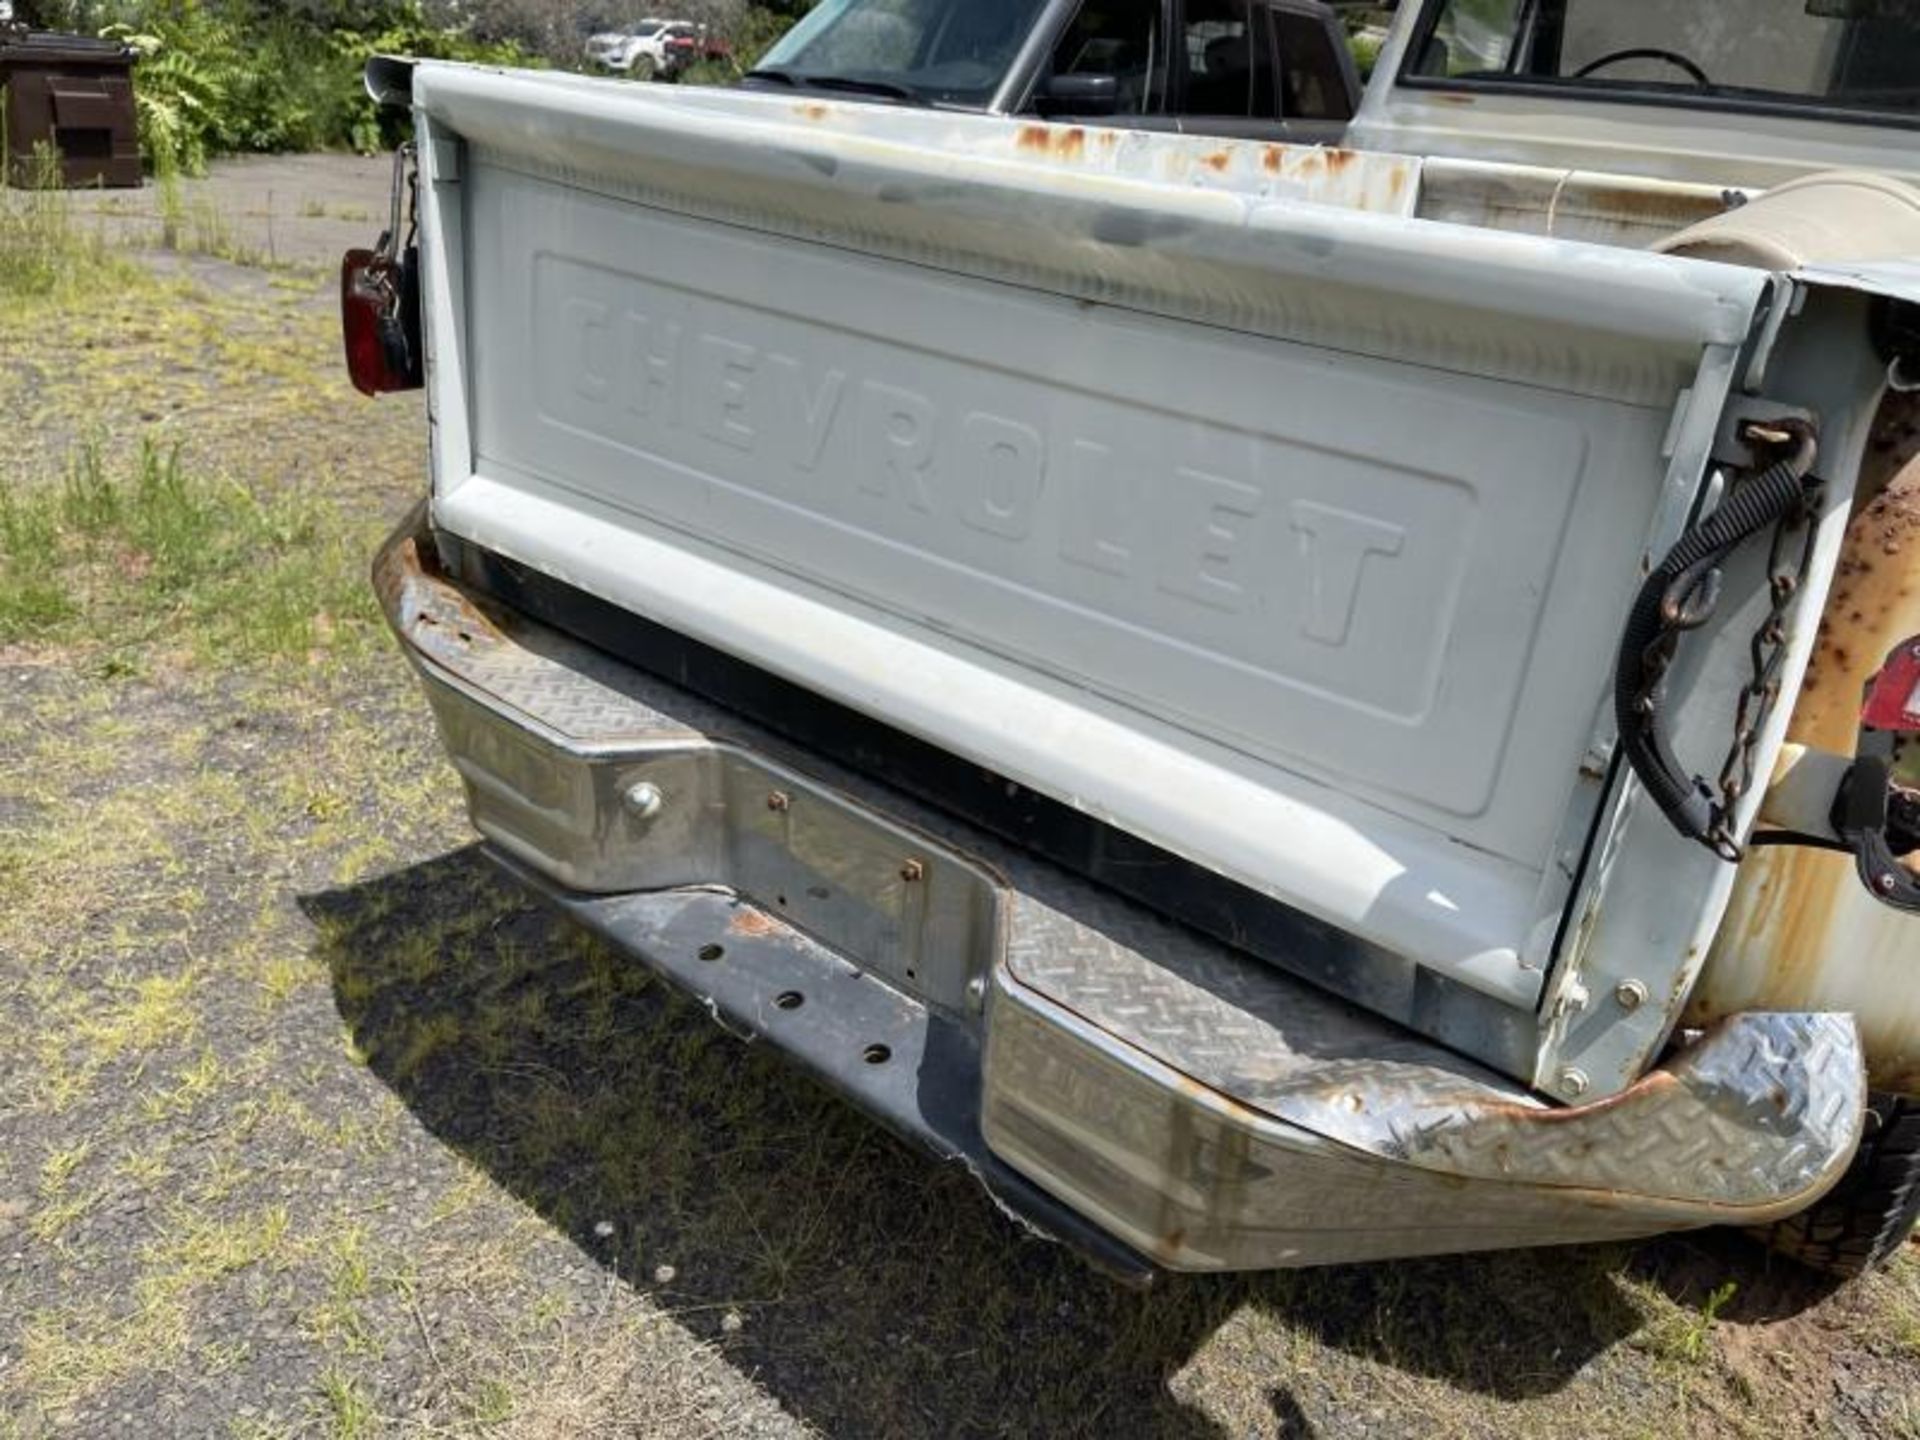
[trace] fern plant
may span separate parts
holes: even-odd
[[[100,32],[139,51],[135,87],[142,152],[155,175],[201,173],[213,155],[245,151],[293,151],[345,146],[368,152],[383,145],[380,120],[361,84],[359,71],[370,54],[391,53],[514,64],[530,64],[529,57],[513,44],[487,44],[428,21],[419,0],[313,0],[300,4],[267,4],[254,0],[139,0],[120,9],[124,19]],[[360,28],[343,21],[356,18],[368,23]]]
[[[123,26],[113,26],[105,33],[133,47],[142,55],[137,67],[135,95],[139,141],[149,166],[157,172],[201,173],[211,150],[215,147],[227,98],[218,69],[203,58],[151,34],[131,33]]]
[[[234,148],[233,104],[237,91],[248,75],[243,36],[238,27],[197,0],[176,0],[173,4],[155,5],[138,22],[108,25],[101,34],[131,46],[140,56],[135,72],[136,111],[143,152],[153,170],[201,174],[210,155]]]

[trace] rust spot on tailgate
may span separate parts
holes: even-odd
[[[1015,142],[1021,150],[1049,156],[1071,162],[1084,159],[1086,144],[1086,130],[1078,126],[1062,128],[1044,125],[1030,124],[1021,126]]]
[[[1218,173],[1224,172],[1229,168],[1232,158],[1231,151],[1221,150],[1207,153],[1200,158],[1202,164]]]
[[[828,106],[817,102],[805,102],[795,106],[795,113],[805,120],[812,122],[819,122],[827,119],[831,112]]]
[[[743,938],[771,938],[785,932],[787,928],[780,922],[764,912],[750,905],[740,905],[735,908],[728,921],[727,930],[730,935]]]

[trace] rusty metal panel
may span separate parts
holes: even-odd
[[[40,152],[50,149],[58,158],[60,181],[66,186],[138,187],[142,180],[132,76],[135,53],[122,45],[78,36],[32,34],[11,43],[0,37],[0,86],[6,101],[7,163],[12,184],[39,183]]]
[[[1808,1005],[1857,1013],[1873,1085],[1900,1093],[1920,1093],[1920,986],[1914,982],[1920,935],[1911,919],[1882,905],[1862,887],[1850,856],[1802,848],[1769,848],[1754,852],[1743,862],[1726,919],[1687,1010],[1688,1023],[1705,1023],[1742,1009],[1790,1009]],[[1920,630],[1920,445],[1914,429],[1920,403],[1898,396],[1881,414],[1864,483],[1896,456],[1908,457],[1903,469],[1853,519],[1820,628],[1813,662],[1793,716],[1788,740],[1816,751],[1851,755],[1856,740],[1863,688],[1892,646]],[[1916,757],[1909,746],[1903,762],[1903,779],[1913,784]]]

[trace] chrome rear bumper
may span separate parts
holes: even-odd
[[[417,515],[382,549],[374,574],[385,611],[423,679],[476,824],[507,869],[621,950],[693,992],[728,1024],[765,1038],[899,1132],[969,1166],[1012,1214],[1118,1270],[1259,1268],[1640,1235],[1706,1224],[1767,1222],[1812,1202],[1839,1176],[1856,1144],[1865,1097],[1858,1036],[1848,1016],[1736,1015],[1618,1097],[1560,1109],[1453,1053],[831,764],[693,696],[467,591],[438,572]]]

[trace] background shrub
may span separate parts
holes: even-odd
[[[655,13],[704,24],[731,44],[732,63],[703,63],[684,78],[694,83],[730,82],[818,0],[16,0],[17,16],[35,27],[107,35],[139,50],[136,86],[141,143],[149,168],[160,175],[201,172],[209,158],[220,154],[350,148],[369,153],[395,142],[360,83],[364,60],[378,52],[511,65],[582,65],[588,35]]]

